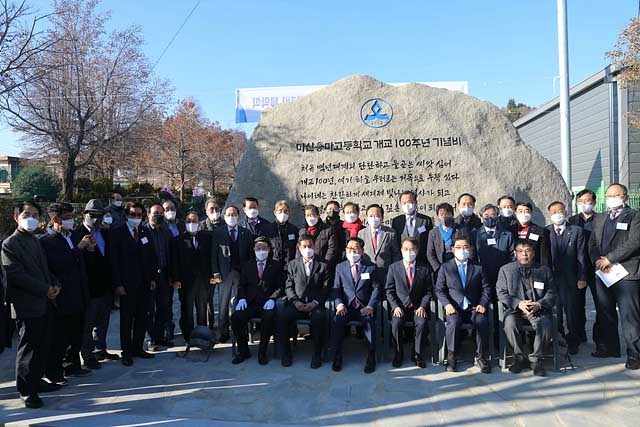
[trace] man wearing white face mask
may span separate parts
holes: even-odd
[[[112,221],[111,228],[118,228],[124,226],[126,223],[124,208],[124,202],[121,193],[113,193],[109,201],[109,205],[104,209],[112,216]]]
[[[427,258],[428,235],[433,226],[433,222],[430,217],[421,213],[417,212],[417,196],[415,192],[407,190],[402,192],[399,198],[399,206],[402,214],[395,217],[392,221],[391,227],[395,230],[399,248],[403,239],[410,238],[417,238],[419,245],[419,252],[417,257],[420,262],[426,262]]]
[[[240,220],[239,225],[247,229],[251,234],[253,239],[262,236],[266,236],[266,228],[269,223],[265,218],[259,216],[259,204],[257,199],[253,197],[247,197],[244,199],[243,206],[244,218]]]
[[[174,238],[181,234],[185,232],[185,227],[183,222],[177,218],[177,211],[175,203],[171,200],[165,200],[162,204],[164,211],[165,223]]]
[[[224,211],[224,217],[225,225],[217,228],[213,233],[212,250],[212,260],[211,269],[213,277],[212,282],[219,290],[219,340],[223,343],[228,342],[230,335],[229,330],[230,326],[229,307],[231,297],[237,288],[241,266],[246,262],[254,257],[251,233],[246,229],[238,226],[239,216],[239,209],[235,206],[228,206]]]
[[[65,383],[64,376],[84,376],[90,374],[91,370],[83,369],[80,362],[80,351],[83,337],[85,313],[89,302],[89,292],[83,251],[95,251],[96,241],[89,235],[72,234],[74,227],[74,207],[68,203],[55,203],[49,206],[48,211],[51,221],[51,225],[40,239],[47,258],[47,264],[52,275],[56,276],[61,285],[61,290],[56,300],[56,306],[53,324],[52,344],[45,373],[52,382],[59,383]]]
[[[581,227],[583,231],[585,243],[585,258],[586,280],[592,296],[596,310],[596,314],[592,332],[592,338],[597,348],[602,339],[604,332],[601,328],[600,308],[595,285],[595,269],[593,263],[589,261],[588,248],[588,244],[593,227],[593,221],[597,212],[594,210],[596,201],[596,194],[587,188],[576,193],[577,213],[568,219],[569,224]],[[581,342],[587,342],[586,325],[586,290],[584,289],[579,291],[580,299],[580,334]]]
[[[444,263],[439,270],[435,290],[438,299],[445,311],[446,319],[446,339],[448,351],[446,368],[447,372],[455,372],[457,363],[456,358],[459,342],[459,334],[463,323],[472,323],[476,332],[476,355],[475,360],[482,373],[491,373],[491,368],[487,360],[490,351],[488,339],[489,335],[489,325],[487,312],[490,301],[490,285],[482,271],[482,267],[469,260],[472,248],[471,239],[464,234],[460,234],[454,237],[454,259]]]
[[[528,202],[518,202],[516,205],[516,217],[518,222],[511,230],[515,241],[522,239],[530,241],[534,248],[536,261],[542,265],[551,267],[550,239],[549,230],[532,222],[533,206]]]
[[[552,269],[558,297],[558,323],[559,333],[566,338],[569,354],[577,354],[579,345],[581,341],[580,330],[585,331],[579,320],[585,315],[580,313],[580,292],[587,287],[586,277],[585,242],[582,228],[566,223],[566,209],[564,203],[555,201],[548,205],[548,213],[553,223],[547,227],[550,233]],[[566,320],[567,332],[565,332],[563,321],[563,313]]]
[[[596,215],[589,243],[590,260],[595,263],[595,268],[605,273],[611,271],[612,266],[619,264],[629,273],[619,281],[607,288],[599,278],[595,283],[601,310],[602,328],[606,333],[602,343],[591,356],[598,357],[619,357],[618,317],[616,311],[616,305],[618,306],[623,334],[626,345],[627,357],[626,368],[633,370],[640,369],[640,213],[627,205],[628,191],[624,185],[615,182],[608,187],[605,194],[608,211]]]
[[[413,322],[415,330],[412,357],[418,367],[422,368],[426,367],[423,345],[428,334],[427,322],[429,306],[433,291],[432,277],[434,273],[426,263],[416,260],[419,249],[418,242],[415,238],[408,238],[403,240],[401,250],[403,259],[392,264],[389,268],[386,280],[386,297],[392,311],[392,333],[395,343],[395,353],[392,364],[395,367],[401,367],[403,360],[403,339],[401,334],[407,321]]]
[[[343,246],[338,244],[338,250],[340,251],[339,260],[343,260],[345,255],[346,241],[351,238],[358,237],[358,233],[363,229],[363,224],[361,219],[359,218],[360,214],[360,210],[357,204],[352,202],[345,203],[343,208],[344,216],[344,220],[342,223],[342,228],[336,237],[338,242],[343,242]]]
[[[514,198],[507,195],[502,195],[497,201],[497,205],[499,212],[498,221],[502,229],[509,230],[517,225],[517,220],[515,216],[515,208],[516,202]]]
[[[224,224],[219,205],[215,198],[211,198],[206,201],[205,205],[205,209],[206,217],[201,223],[202,229],[210,234],[214,232],[216,228]]]
[[[50,346],[53,311],[53,303],[60,290],[59,282],[49,271],[44,250],[33,232],[37,229],[42,211],[40,206],[30,201],[25,201],[17,206],[14,213],[14,219],[17,225],[17,230],[2,243],[1,259],[6,275],[6,301],[10,305],[12,318],[16,319],[19,338],[16,356],[16,386],[22,400],[27,408],[38,408],[44,405],[37,393],[61,388],[42,380],[46,365],[46,356]],[[44,391],[43,386],[49,389]]]
[[[367,227],[359,231],[358,237],[365,242],[364,253],[376,266],[375,274],[379,283],[384,286],[388,269],[391,264],[402,259],[402,258],[395,230],[383,224],[384,218],[384,209],[379,204],[371,204],[366,208],[367,220]]]
[[[196,311],[196,325],[207,326],[207,297],[210,286],[211,272],[210,256],[211,252],[211,236],[205,231],[200,229],[199,214],[195,211],[188,211],[185,220],[185,230],[182,234],[172,241],[171,274],[172,287],[178,290],[181,308],[181,314],[179,324],[184,340],[188,341],[194,328],[194,304]]]
[[[261,318],[260,331],[260,342],[258,352],[258,363],[264,365],[268,363],[267,350],[270,339],[274,332],[276,317],[276,299],[280,297],[283,291],[284,281],[281,263],[270,258],[271,248],[269,239],[263,236],[258,236],[254,241],[254,258],[246,262],[242,267],[239,282],[235,310],[231,318],[231,324],[237,341],[238,351],[232,360],[232,364],[238,364],[251,357],[248,344],[248,323],[250,318],[257,317]]]
[[[460,214],[455,220],[457,227],[459,233],[464,233],[468,235],[472,235],[473,231],[482,226],[482,222],[478,216],[474,213],[476,200],[474,195],[467,193],[462,193],[457,200],[457,208]]]
[[[280,200],[275,203],[273,214],[275,218],[274,222],[269,223],[266,227],[266,235],[270,240],[272,248],[272,256],[274,260],[280,261],[283,267],[283,273],[286,277],[288,263],[296,257],[297,249],[297,239],[299,227],[289,221],[290,209],[288,203],[284,200]]]

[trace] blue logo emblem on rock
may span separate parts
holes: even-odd
[[[373,128],[382,128],[388,125],[391,121],[393,117],[393,108],[387,101],[378,98],[374,98],[367,101],[362,105],[360,113],[361,119],[366,126]]]

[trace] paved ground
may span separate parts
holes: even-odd
[[[107,362],[90,377],[70,380],[70,384],[59,392],[42,395],[46,407],[40,410],[25,410],[15,391],[13,372],[15,352],[10,349],[0,356],[0,424],[10,426],[124,426],[147,425],[190,426],[273,426],[277,425],[334,426],[528,426],[637,426],[640,418],[640,372],[631,372],[623,368],[624,359],[595,359],[588,356],[593,346],[587,343],[573,360],[576,369],[565,368],[559,372],[550,372],[546,378],[533,377],[530,371],[517,375],[495,369],[491,375],[482,374],[469,363],[462,364],[460,373],[445,373],[442,367],[430,365],[424,370],[408,366],[394,370],[390,364],[379,364],[376,373],[363,375],[364,343],[351,338],[346,346],[344,371],[339,374],[332,372],[328,363],[318,370],[309,369],[310,343],[299,343],[292,368],[282,368],[277,360],[263,367],[253,358],[240,365],[232,365],[230,346],[217,346],[210,360],[204,364],[202,354],[193,353],[188,359],[176,358],[179,348],[160,353],[152,360],[137,360],[132,368],[125,368],[117,362]],[[108,342],[113,350],[118,347],[117,328],[118,313],[114,312]]]

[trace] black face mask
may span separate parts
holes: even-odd
[[[155,225],[159,225],[163,223],[165,218],[163,214],[157,214],[152,216],[152,221]]]
[[[484,217],[483,220],[484,227],[485,226],[489,228],[495,228],[496,224],[497,226],[498,219],[494,217]]]
[[[453,224],[454,220],[453,216],[450,216],[448,215],[440,219],[440,221],[445,227],[449,227]]]
[[[339,213],[336,211],[329,211],[331,212],[327,212],[326,215],[327,220],[335,221],[339,219]]]

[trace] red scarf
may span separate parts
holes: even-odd
[[[354,238],[358,236],[358,232],[362,229],[363,229],[363,225],[361,219],[359,218],[353,223],[348,223],[347,221],[343,221],[342,227],[346,230],[349,231],[349,238]]]
[[[317,223],[317,224],[313,226],[307,225],[307,231],[311,236],[315,237],[318,231],[320,226],[320,222]]]

